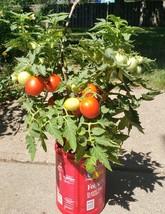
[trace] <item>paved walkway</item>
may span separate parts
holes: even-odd
[[[133,129],[130,137],[124,145],[125,154],[122,160],[124,167],[116,167],[112,173],[107,172],[107,180],[106,205],[101,214],[124,214],[128,213],[135,214],[164,214],[165,212],[165,136],[165,93],[156,97],[154,101],[147,102],[143,102],[139,110],[140,116],[145,133],[144,135]],[[21,112],[18,106],[12,105],[6,105],[0,112],[0,199],[0,214],[60,214],[55,203],[55,172],[54,143],[52,138],[48,139],[48,152],[44,153],[41,148],[38,148],[37,156],[34,162],[32,163],[26,149],[24,142],[25,133],[23,131],[23,125],[19,126],[18,120],[21,120]]]

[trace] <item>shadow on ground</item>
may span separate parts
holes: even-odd
[[[122,162],[123,166],[120,167],[114,166],[114,171],[112,172],[107,171],[106,192],[106,201],[110,206],[118,204],[117,205],[121,206],[126,209],[129,210],[130,202],[136,202],[137,200],[134,191],[137,187],[144,191],[149,192],[153,192],[155,188],[156,183],[157,184],[163,187],[162,181],[165,180],[165,176],[164,175],[163,177],[161,173],[156,173],[155,169],[161,169],[161,165],[157,162],[152,160],[150,155],[152,154],[150,153],[145,154],[143,153],[137,153],[133,151],[132,152],[128,154],[128,153],[124,155],[124,157],[121,162]]]
[[[23,117],[25,113],[18,104],[11,102],[7,102],[0,105],[0,137],[6,135],[11,135],[16,134],[20,127],[20,124],[23,123]]]

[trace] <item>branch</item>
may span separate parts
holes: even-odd
[[[81,0],[78,0],[74,2],[71,8],[70,12],[68,16],[68,21],[66,23],[65,28],[67,28],[69,24],[73,13],[77,5],[80,1]]]
[[[61,53],[61,61],[62,71],[64,78],[65,83],[67,81],[67,77],[66,70],[64,63],[64,50],[65,46],[64,43],[64,39],[62,40]],[[68,27],[73,13],[76,7],[80,0],[78,0],[74,2],[71,8],[70,13],[69,12],[67,23],[66,21],[64,32],[66,32],[66,30]]]

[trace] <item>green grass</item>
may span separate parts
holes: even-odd
[[[165,90],[165,28],[163,27],[160,28],[156,27],[154,28],[146,28],[144,32],[139,34],[135,37],[134,36],[135,43],[134,41],[135,49],[135,50],[141,53],[142,55],[155,60],[155,69],[150,73],[146,73],[145,72],[144,77],[148,79],[149,81],[148,80],[149,85],[157,89],[161,90]]]
[[[143,76],[147,81],[148,79],[148,85],[153,88],[156,89],[165,91],[165,69],[155,69],[152,73],[148,74],[144,74]]]
[[[158,68],[165,68],[165,29],[164,27],[158,28],[160,27],[157,27],[153,28],[146,28],[144,32],[143,33],[139,33],[138,35],[134,37],[135,43],[134,41],[135,49],[143,55],[152,59],[155,59],[157,64]]]

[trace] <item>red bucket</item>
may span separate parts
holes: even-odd
[[[74,163],[74,154],[69,153],[65,153],[57,144],[55,144],[56,158],[56,203],[59,210],[64,214],[99,214],[103,208],[105,204],[105,192],[106,172],[106,168],[99,162],[94,172],[92,175],[88,173],[83,165],[84,159],[78,163]]]

